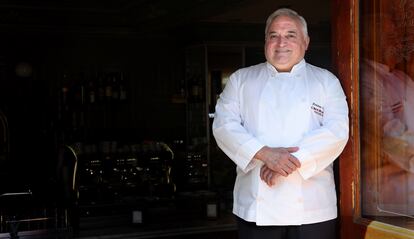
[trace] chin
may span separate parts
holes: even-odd
[[[289,68],[290,65],[292,65],[287,62],[274,62],[274,65],[278,67],[279,68]]]

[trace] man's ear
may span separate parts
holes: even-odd
[[[307,50],[310,42],[310,37],[307,37],[305,38],[306,46],[305,50]]]

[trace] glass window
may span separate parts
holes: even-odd
[[[361,148],[362,216],[383,222],[414,229],[414,71],[414,0],[374,0],[370,1],[361,1],[360,18],[360,92]]]

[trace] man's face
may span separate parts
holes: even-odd
[[[279,16],[272,21],[266,34],[265,49],[265,54],[266,60],[276,68],[280,72],[289,72],[292,68],[292,67],[303,59],[309,43],[309,37],[305,36],[302,30],[302,26],[298,21],[287,16]]]

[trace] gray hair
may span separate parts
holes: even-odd
[[[302,29],[305,37],[308,37],[308,33],[306,20],[300,15],[295,11],[291,9],[287,8],[281,8],[275,11],[267,18],[265,30],[265,36],[268,32],[268,29],[270,25],[274,19],[280,16],[286,16],[294,19],[300,21],[298,22],[302,25]]]

